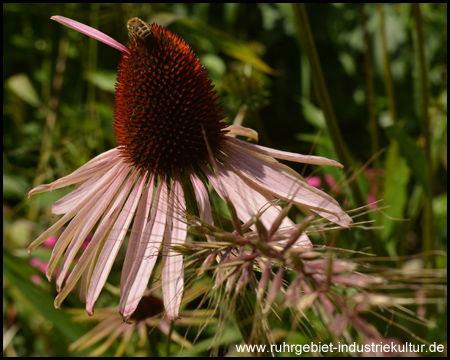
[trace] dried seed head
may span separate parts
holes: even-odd
[[[170,172],[174,166],[180,168],[209,158],[205,137],[212,152],[216,152],[224,138],[226,124],[220,121],[225,117],[221,113],[219,99],[206,71],[187,43],[175,34],[156,24],[149,25],[136,17],[127,22],[130,37],[129,54],[123,53],[119,66],[115,97],[114,124],[117,141],[125,158],[135,166],[153,172]]]

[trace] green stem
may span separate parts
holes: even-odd
[[[390,67],[390,58],[387,46],[385,27],[385,22],[383,8],[383,4],[377,3],[377,10],[379,17],[379,25],[381,45],[382,49],[383,63],[383,72],[385,91],[388,103],[388,108],[392,123],[396,123],[396,111],[395,102],[393,81],[391,72]]]
[[[167,357],[171,357],[170,348],[172,335],[174,328],[175,324],[176,323],[172,321],[170,324],[170,326],[169,333],[167,337],[166,350],[166,355]]]
[[[53,139],[57,113],[63,81],[69,45],[68,39],[65,37],[60,40],[59,46],[58,55],[55,67],[55,75],[53,79],[51,88],[52,94],[49,100],[49,104],[46,108],[46,116],[45,125],[43,129],[42,141],[40,153],[35,177],[32,184],[33,188],[43,183],[46,178],[46,172],[47,166],[51,159],[53,154]],[[38,214],[38,202],[34,202],[30,207],[30,210],[28,214],[28,219],[32,221],[36,221]]]
[[[363,31],[364,49],[364,66],[366,82],[367,100],[367,107],[370,130],[371,146],[371,153],[374,154],[378,153],[379,149],[379,134],[377,120],[375,112],[375,90],[372,57],[372,53],[370,44],[370,40],[366,24],[366,16],[364,12],[364,4],[358,4],[358,9],[362,31]],[[380,162],[379,157],[376,157],[373,162],[375,170],[375,183],[379,185],[378,171],[380,167]]]
[[[324,115],[329,133],[339,160],[346,169],[351,169],[352,165],[351,160],[338,125],[328,92],[310,27],[306,10],[305,5],[303,4],[294,3],[292,6],[297,25],[300,38],[305,52],[309,60],[314,88],[319,103]],[[358,206],[365,206],[366,202],[357,181],[352,181],[350,184],[355,204]],[[377,253],[379,253],[379,247],[373,232],[368,232],[372,248]],[[365,220],[370,219],[366,215]]]
[[[413,3],[413,12],[415,20],[417,36],[416,35],[417,42],[418,56],[420,73],[422,116],[423,122],[424,146],[425,153],[427,160],[427,169],[430,179],[431,188],[433,188],[433,177],[431,153],[431,142],[429,118],[428,114],[429,102],[429,90],[427,78],[427,73],[425,57],[423,21],[420,6],[418,3]],[[434,233],[434,223],[432,207],[432,193],[428,194],[424,190],[424,204],[423,227],[423,252],[428,252],[436,249],[436,243]],[[424,266],[430,268],[435,267],[435,259],[431,256],[424,256]]]
[[[382,52],[383,66],[383,80],[387,102],[388,111],[390,116],[391,124],[395,124],[397,121],[395,101],[393,80],[390,67],[390,58],[387,45],[385,26],[385,21],[383,8],[383,4],[377,2],[376,7],[379,19],[379,25],[381,48]],[[392,141],[392,156],[395,158],[399,157],[399,147],[397,141]],[[397,252],[401,256],[405,255],[406,250],[405,245],[405,241],[399,240]]]
[[[262,331],[261,324],[255,324],[256,321],[262,323],[263,319],[259,316],[255,316],[255,307],[254,303],[250,298],[246,290],[243,295],[237,294],[231,294],[230,298],[234,299],[232,306],[234,307],[233,311],[236,323],[241,334],[246,344],[262,345],[266,345],[266,347],[270,347],[270,343],[266,332]],[[268,354],[262,353],[254,353],[253,356],[265,356]]]

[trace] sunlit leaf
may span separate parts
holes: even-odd
[[[99,88],[99,89],[113,93],[115,92],[115,88],[117,72],[115,71],[98,70],[94,71],[85,73],[85,78]]]
[[[7,81],[7,85],[10,90],[27,103],[32,106],[37,107],[41,104],[41,102],[34,87],[29,78],[26,74],[18,74],[10,77]]]
[[[158,18],[159,22],[163,18],[163,24],[167,25],[174,21],[185,26],[190,32],[208,39],[222,51],[227,54],[245,63],[249,63],[256,69],[262,72],[273,75],[277,74],[278,72],[263,61],[250,47],[240,40],[224,32],[203,23],[197,22],[190,19],[172,14],[164,14],[164,18],[160,13]]]

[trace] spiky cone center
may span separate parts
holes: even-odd
[[[204,67],[186,42],[175,34],[156,24],[149,25],[134,17],[128,24],[130,37],[129,54],[123,53],[119,66],[115,97],[114,124],[116,139],[125,158],[136,167],[158,173],[171,171],[174,167],[181,168],[209,158],[208,147],[215,153],[224,139],[226,123],[220,121],[225,117],[221,113],[219,98]]]

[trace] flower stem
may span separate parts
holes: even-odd
[[[430,178],[431,189],[433,186],[433,175],[431,153],[430,124],[429,123],[428,109],[429,89],[427,79],[427,73],[425,55],[423,21],[420,6],[418,3],[413,3],[413,13],[415,18],[417,47],[418,51],[421,89],[421,98],[424,141],[424,148],[427,161],[427,172]],[[428,252],[436,249],[436,243],[434,233],[434,223],[432,205],[432,201],[433,195],[424,191],[423,239],[423,252]],[[436,266],[434,257],[430,256],[424,256],[424,264],[426,268],[433,268]]]
[[[298,29],[299,36],[307,56],[309,60],[315,92],[324,115],[328,130],[340,163],[347,169],[352,169],[352,164],[351,159],[339,128],[330,98],[328,92],[317,52],[309,23],[307,14],[305,4],[294,3],[292,6]],[[357,181],[352,181],[350,184],[355,204],[358,206],[364,206],[366,202]],[[369,231],[369,236],[372,247],[375,253],[379,253],[379,247],[377,242],[373,233]]]
[[[261,331],[259,323],[255,325],[255,321],[261,322],[262,318],[255,318],[255,307],[254,303],[249,296],[248,292],[244,291],[242,295],[230,294],[230,298],[237,300],[234,304],[234,315],[236,323],[243,338],[246,344],[266,345],[266,347],[270,346],[270,342],[267,336],[267,332]],[[262,353],[255,353],[257,354],[252,354],[253,356],[266,355]]]

